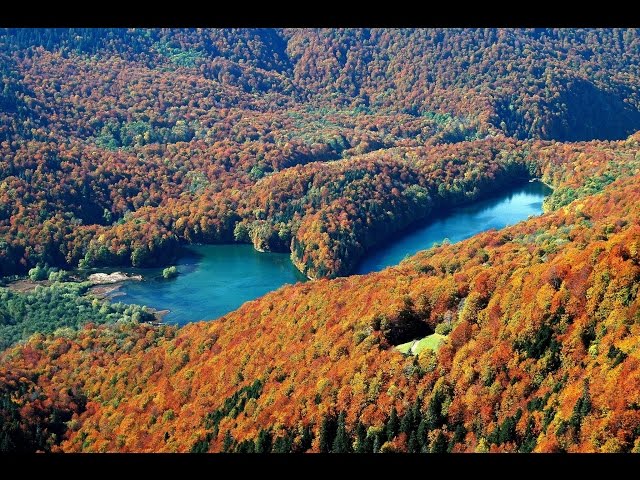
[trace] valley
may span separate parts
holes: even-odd
[[[0,40],[0,452],[335,453],[640,452],[640,34],[639,29],[480,29],[96,28],[46,29],[2,28]]]

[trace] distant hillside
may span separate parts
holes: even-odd
[[[153,69],[185,67],[208,79],[256,93],[280,92],[296,100],[316,100],[324,104],[371,108],[389,107],[395,111],[415,114],[448,113],[482,119],[487,125],[519,138],[538,138],[562,140],[619,139],[640,128],[639,99],[635,83],[638,73],[639,30],[605,29],[350,29],[315,30],[303,29],[158,30],[136,29],[47,29],[43,30],[9,29],[1,36],[6,50],[30,52],[38,47],[71,55],[91,55],[98,61],[116,55]]]
[[[172,258],[181,243],[252,242],[257,248],[292,252],[293,263],[312,276],[328,277],[347,274],[362,252],[437,207],[461,201],[456,194],[434,201],[444,171],[448,186],[462,188],[468,199],[484,192],[476,177],[468,185],[448,185],[457,164],[443,166],[441,173],[433,150],[419,149],[410,153],[412,165],[381,175],[380,164],[407,159],[406,149],[505,136],[521,140],[621,139],[640,128],[640,97],[636,88],[640,57],[639,30],[5,29],[0,31],[0,275],[23,273],[36,265],[75,268],[77,265],[156,265],[159,258]],[[270,199],[271,188],[290,187],[289,167],[348,159],[338,167],[314,166],[294,171],[310,180],[317,176],[345,176],[320,193],[301,184],[286,201]],[[373,229],[333,233],[337,210],[349,210],[348,224],[373,223]],[[329,230],[330,253],[317,253],[315,236]],[[373,177],[379,192],[363,192],[357,182]],[[355,191],[363,201],[349,204]],[[454,153],[466,162],[467,150]],[[392,219],[382,218],[380,212],[391,211]]]

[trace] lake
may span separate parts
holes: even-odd
[[[150,269],[138,270],[146,279],[141,282],[125,282],[119,293],[126,294],[115,297],[114,301],[139,304],[170,311],[163,319],[168,323],[183,324],[194,321],[215,319],[240,307],[245,302],[256,298],[285,285],[307,280],[291,263],[288,254],[256,252],[251,245],[234,244],[230,245],[198,245],[188,247],[177,263],[179,274],[177,278],[169,280],[162,279],[161,269]],[[482,231],[494,228],[498,229],[542,213],[542,201],[552,190],[540,182],[532,182],[512,189],[492,198],[476,202],[472,205],[450,209],[430,218],[418,227],[397,235],[390,241],[368,253],[354,273],[361,274],[379,270],[398,263],[406,257],[428,248],[435,243],[447,238],[452,242],[460,241]]]
[[[446,238],[453,243],[466,239],[480,232],[492,229],[500,229],[526,219],[530,216],[541,214],[543,199],[553,191],[542,182],[534,181],[509,190],[501,195],[475,202],[470,205],[454,208],[429,217],[425,224],[394,237],[388,242],[369,252],[353,273],[362,274],[377,271],[399,263],[405,258],[430,247]]]
[[[120,291],[126,295],[114,297],[114,301],[146,305],[161,310],[167,309],[171,311],[164,317],[164,322],[183,324],[194,321],[215,319],[238,308],[245,302],[259,297],[288,283],[293,284],[307,279],[292,264],[288,254],[257,252],[252,245],[238,244],[229,245],[194,245],[185,249],[185,253],[176,263],[179,275],[175,279],[164,280],[161,275],[162,269],[138,269],[135,273],[142,273],[145,279],[143,282],[126,281]]]

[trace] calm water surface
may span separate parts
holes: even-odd
[[[466,239],[480,232],[492,229],[500,229],[526,219],[530,216],[541,214],[543,199],[553,191],[543,183],[535,181],[512,189],[502,195],[476,202],[474,204],[449,210],[431,218],[422,226],[411,230],[400,236],[395,237],[389,242],[370,252],[364,259],[354,273],[362,274],[381,270],[389,266],[398,264],[405,258],[430,247],[446,238],[453,243]]]
[[[177,265],[179,274],[175,279],[166,280],[161,277],[161,269],[144,269],[140,270],[146,280],[141,282],[126,282],[120,291],[126,294],[113,300],[150,306],[160,310],[167,309],[171,312],[163,319],[168,323],[182,324],[194,321],[214,319],[238,308],[245,302],[259,297],[288,283],[293,284],[306,279],[291,263],[288,254],[262,253],[255,251],[251,245],[204,245],[190,246],[187,250],[187,254],[178,260]]]
[[[161,279],[161,269],[145,269],[141,271],[146,281],[141,282],[126,282],[120,291],[126,295],[118,296],[113,300],[150,306],[160,310],[169,309],[170,313],[165,318],[165,322],[182,324],[194,321],[214,319],[236,309],[245,302],[259,297],[284,285],[306,280],[291,263],[288,254],[266,253],[256,252],[251,245],[237,245],[211,245],[191,246],[177,264],[180,275],[176,279],[167,280]],[[542,212],[542,200],[552,191],[542,183],[534,182],[511,190],[493,198],[477,202],[472,205],[449,210],[431,218],[422,226],[394,237],[392,241],[369,253],[354,273],[363,274],[397,264],[406,257],[425,249],[446,238],[453,242],[462,240],[482,231],[494,228],[498,229],[515,223]]]

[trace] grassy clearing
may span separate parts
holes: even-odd
[[[430,349],[437,351],[439,347],[446,338],[447,336],[435,333],[421,339],[415,340],[396,346],[395,348],[402,353],[407,354],[412,354],[416,355],[425,349]]]
[[[405,354],[409,353],[409,351],[413,345],[416,341],[417,340],[412,340],[412,341],[402,344],[396,346],[395,348],[402,353]]]

